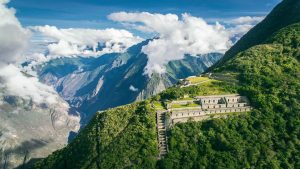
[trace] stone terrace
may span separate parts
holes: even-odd
[[[167,128],[177,123],[181,123],[186,122],[190,120],[196,121],[200,121],[208,119],[212,116],[217,117],[225,116],[231,113],[244,112],[249,112],[251,109],[249,101],[245,96],[235,95],[215,95],[211,96],[198,96],[191,100],[181,100],[173,101],[167,105],[167,110],[157,110],[157,120],[158,140],[160,153],[158,158],[163,158],[167,154],[168,150],[167,139]],[[167,114],[171,115],[168,118]]]
[[[248,100],[245,96],[235,95],[215,95],[211,96],[197,96],[194,100],[182,101],[172,101],[168,107],[168,111],[171,113],[170,120],[171,125],[175,124],[179,122],[185,122],[191,119],[195,121],[197,121],[205,119],[212,115],[216,115],[220,116],[224,114],[232,113],[237,112],[247,112],[251,110],[251,108]],[[194,102],[199,104],[199,106],[195,107],[172,108],[172,104],[188,104],[192,102]]]

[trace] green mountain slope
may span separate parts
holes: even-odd
[[[169,132],[169,152],[165,158],[157,162],[156,156],[158,155],[155,124],[155,112],[151,107],[150,101],[141,102],[118,108],[108,110],[97,114],[92,121],[79,135],[72,143],[65,148],[38,162],[34,168],[128,168],[211,168],[215,169],[222,168],[273,168],[300,168],[300,63],[300,22],[270,33],[262,40],[248,47],[221,64],[212,71],[213,75],[225,78],[226,82],[212,83],[210,87],[193,86],[185,88],[173,87],[168,89],[151,100],[166,99],[175,99],[187,94],[193,95],[207,92],[210,88],[225,92],[237,92],[248,97],[254,109],[251,113],[242,115],[199,122],[190,122],[174,126]],[[283,10],[276,8],[274,14],[283,16],[290,14],[291,5],[299,7],[299,3],[290,4],[291,0],[285,0],[280,5],[284,4],[289,5]],[[237,78],[238,82],[223,77],[228,77]],[[278,22],[289,22],[286,20],[278,20]],[[271,22],[266,19],[265,23]]]
[[[252,106],[256,108],[249,116],[239,117],[232,117],[225,119],[216,119],[201,123],[190,123],[177,125],[170,133],[169,154],[159,165],[163,168],[263,168],[300,168],[300,94],[300,66],[299,62],[300,50],[300,23],[286,27],[268,39],[263,45],[258,45],[240,53],[224,65],[216,69],[214,73],[238,73],[238,78],[240,82],[238,89],[239,93],[246,95],[251,99]]]
[[[151,109],[148,101],[137,103],[97,113],[84,130],[78,135],[74,141],[65,148],[56,152],[44,160],[38,163],[35,168],[64,169],[68,168],[72,169],[77,168],[125,168],[134,166],[138,168],[145,167],[150,168],[154,168],[156,164],[156,154],[158,153],[157,146],[156,135],[155,112],[152,108]]]
[[[221,65],[226,61],[233,57],[240,52],[245,50],[255,45],[257,45],[265,42],[272,34],[285,27],[291,24],[295,23],[300,22],[300,1],[298,0],[285,0],[280,3],[280,4],[276,6],[273,10],[262,22],[257,25],[252,29],[237,42],[231,49],[227,51],[225,55],[214,67],[220,66]]]

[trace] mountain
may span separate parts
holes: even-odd
[[[300,105],[299,101],[300,87],[300,22],[283,28],[272,35],[262,44],[254,46],[238,54],[224,64],[213,70],[212,74],[216,74],[222,76],[235,75],[240,82],[236,89],[239,93],[248,97],[251,104],[254,108],[248,116],[242,116],[232,117],[225,119],[216,119],[200,123],[196,123],[180,124],[170,131],[169,135],[169,154],[158,164],[162,168],[260,168],[300,168],[300,151],[299,147],[300,123]]]
[[[7,89],[2,86],[0,88],[0,168],[5,169],[14,168],[37,159],[44,158],[54,151],[64,147],[68,142],[70,132],[77,132],[79,129],[79,118],[69,114],[68,105],[66,102],[61,99],[59,104],[56,104],[51,106],[46,103],[37,103],[30,99],[25,99],[21,97],[8,94]]]
[[[214,68],[211,72],[211,77],[221,82],[214,82],[203,85],[193,86],[183,88],[177,87],[172,87],[158,95],[148,100],[104,111],[98,112],[87,126],[80,133],[73,142],[63,149],[36,163],[33,168],[57,168],[176,168],[264,168],[300,168],[300,102],[300,20],[296,20],[298,23],[287,25],[274,32],[268,32],[264,40],[239,52]],[[250,113],[239,115],[229,115],[225,118],[215,118],[199,122],[190,122],[177,124],[168,130],[168,153],[162,160],[158,159],[158,145],[156,131],[156,113],[152,106],[159,101],[183,98],[187,95],[219,94],[225,92],[237,92],[248,97],[253,108]],[[284,16],[290,14],[290,8],[299,9],[299,3],[288,3],[296,1],[285,0],[276,7],[272,13],[277,16]],[[248,39],[242,38],[239,43],[249,44]],[[267,18],[263,23],[272,23]],[[277,20],[277,22],[289,22],[286,20]]]
[[[58,92],[70,105],[78,110],[81,114],[82,123],[86,123],[94,115],[96,111],[127,104],[138,100],[142,100],[154,95],[175,84],[179,79],[198,74],[203,72],[221,58],[223,54],[214,53],[195,57],[186,55],[184,59],[170,62],[166,67],[167,73],[162,75],[154,74],[150,77],[144,74],[144,69],[147,63],[147,56],[141,52],[143,46],[148,45],[148,40],[129,48],[125,53],[118,53],[106,54],[96,58],[92,57],[88,58],[79,57],[71,58],[61,58],[52,60],[38,68],[39,76],[42,82],[53,86]]]
[[[291,24],[299,22],[300,18],[300,1],[296,0],[284,0],[271,11],[266,17],[263,21],[258,24],[253,28],[245,35],[232,47],[225,53],[225,55],[214,67],[218,66],[222,64],[226,61],[233,57],[240,52],[245,50],[253,46],[264,43],[271,35],[283,28]]]

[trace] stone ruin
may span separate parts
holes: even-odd
[[[173,125],[179,122],[186,122],[189,120],[200,121],[208,118],[212,115],[221,116],[229,113],[242,112],[247,112],[251,110],[250,104],[248,99],[244,96],[236,95],[215,95],[213,96],[197,96],[194,100],[180,101],[174,101],[170,103],[171,104],[167,106],[168,108],[168,112],[170,112],[169,125]],[[192,102],[194,102],[199,104],[199,106],[195,107],[175,108],[171,108],[173,103],[174,104],[188,104]]]
[[[181,100],[173,101],[167,105],[167,110],[157,110],[157,129],[158,147],[160,152],[158,158],[160,159],[164,157],[168,153],[168,149],[167,140],[168,140],[166,132],[167,128],[177,123],[181,123],[186,122],[190,120],[196,121],[200,121],[211,118],[212,115],[215,118],[225,116],[230,113],[243,112],[249,112],[251,109],[249,101],[245,96],[235,95],[216,95],[212,96],[198,96],[193,99],[195,100]],[[197,102],[198,106],[186,107],[176,108],[172,108],[172,105],[176,104],[179,105],[185,105],[192,104]]]

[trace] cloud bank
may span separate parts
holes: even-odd
[[[183,59],[185,54],[195,55],[217,52],[224,53],[231,45],[230,36],[229,32],[224,29],[226,28],[218,23],[210,25],[201,18],[194,17],[187,14],[183,14],[179,17],[173,14],[153,14],[145,12],[139,13],[132,13],[120,12],[118,13],[113,13],[108,16],[109,19],[131,25],[131,27],[144,32],[153,32],[158,34],[159,38],[151,40],[149,44],[143,47],[142,52],[148,55],[148,63],[145,69],[145,74],[151,75],[153,72],[162,73],[166,72],[164,64],[165,66],[169,61]]]
[[[0,48],[0,66],[4,64],[5,63],[14,63],[20,60],[21,59],[20,57],[22,52],[25,48],[27,45],[27,40],[28,42],[30,36],[30,32],[22,27],[20,23],[16,17],[15,16],[15,10],[12,8],[7,8],[6,5],[9,1],[7,0],[0,0],[0,43],[1,41]]]
[[[136,13],[118,12],[108,15],[108,19],[121,23],[128,28],[138,30],[144,33],[151,33],[151,35],[157,35],[157,38],[152,39],[149,43],[142,48],[142,52],[148,56],[148,63],[145,69],[144,74],[151,76],[154,72],[161,74],[166,72],[165,66],[169,61],[183,59],[186,54],[194,56],[198,56],[209,53],[224,53],[239,39],[256,24],[265,17],[252,17],[246,16],[232,19],[222,20],[213,24],[207,23],[204,19],[192,16],[188,14],[183,14],[180,16],[173,14],[162,14],[143,12]],[[118,52],[124,52],[129,47],[142,41],[143,39],[126,30],[114,29],[113,28],[100,30],[96,29],[78,29],[74,28],[64,29],[60,29],[54,26],[45,25],[47,26],[41,26],[29,27],[33,32],[41,34],[45,41],[44,45],[38,44],[37,49],[45,47],[46,53],[31,53],[29,57],[32,61],[29,68],[36,65],[58,57],[91,56],[97,57],[107,53]]]
[[[6,6],[9,1],[5,0],[0,0],[0,61],[0,91],[5,93],[7,95],[19,96],[25,99],[29,99],[38,104],[43,103],[50,105],[56,104],[60,104],[61,100],[58,95],[52,87],[46,85],[39,82],[38,78],[29,76],[22,72],[21,68],[17,66],[19,62],[23,61],[25,58],[23,54],[25,48],[28,44],[28,40],[30,36],[30,31],[22,27],[22,26],[18,20],[15,16],[15,10]]]
[[[251,17],[247,16],[228,20],[223,23],[229,26],[226,28],[218,22],[214,24],[208,24],[204,19],[192,16],[188,14],[182,14],[181,17],[174,14],[154,14],[146,12],[133,13],[121,12],[109,14],[108,19],[115,21],[120,22],[125,26],[131,29],[135,29],[147,33],[154,33],[158,35],[158,38],[154,39],[147,45],[143,47],[142,52],[148,55],[148,62],[144,73],[150,75],[155,72],[160,74],[165,73],[165,66],[169,61],[183,59],[186,54],[195,56],[214,52],[219,53],[223,53],[229,49],[235,42],[255,25],[265,17]]]
[[[6,94],[21,97],[27,100],[31,100],[36,103],[40,104],[42,103],[46,103],[50,105],[58,103],[59,99],[59,97],[56,92],[53,88],[44,84],[40,83],[36,77],[25,76],[24,73],[21,72],[19,68],[11,64],[7,66],[6,66],[1,69],[0,70],[0,79],[4,81],[6,83],[1,83],[0,86],[1,89],[5,89],[6,93]]]
[[[72,28],[66,29],[60,29],[54,26],[45,25],[47,26],[39,26],[31,27],[31,30],[42,33],[45,37],[52,38],[54,42],[48,45],[49,55],[66,56],[98,56],[106,53],[121,52],[125,51],[129,47],[133,45],[142,41],[143,39],[134,35],[126,30],[120,30],[111,28],[102,30],[96,29],[76,29]]]
[[[23,52],[27,45],[30,34],[28,30],[23,27],[15,16],[15,10],[6,6],[9,0],[0,0],[0,131],[0,141],[1,157],[7,156],[8,158],[0,158],[0,165],[4,163],[5,168],[14,168],[22,164],[23,160],[21,155],[23,151],[28,150],[28,161],[31,158],[41,158],[55,150],[62,147],[63,144],[67,142],[69,132],[72,131],[78,132],[79,128],[79,116],[68,115],[69,105],[63,100],[62,100],[52,87],[40,83],[36,77],[31,77],[22,72],[17,65],[25,59]],[[27,146],[22,143],[29,143],[31,139],[37,142],[48,142],[43,146],[32,150]]]

